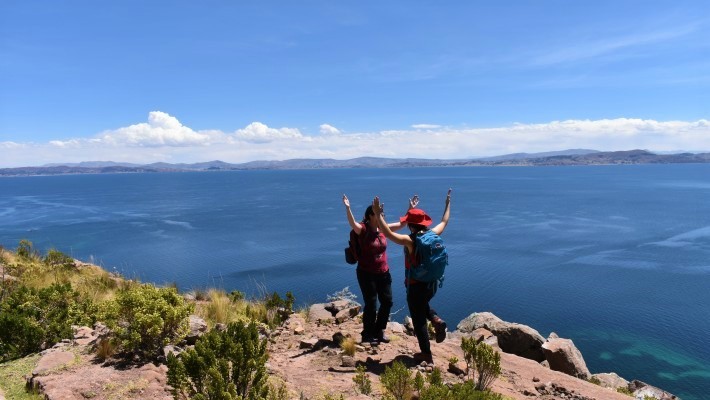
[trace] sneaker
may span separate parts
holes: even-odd
[[[435,339],[437,343],[443,342],[446,338],[446,330],[447,326],[446,322],[437,316],[432,321],[433,326],[435,331]]]
[[[419,352],[419,353],[414,353],[413,358],[417,363],[425,362],[428,364],[433,364],[433,358],[432,353],[428,352],[430,353]]]
[[[369,335],[363,335],[361,339],[361,344],[366,344],[377,345],[377,340],[373,337]]]
[[[376,338],[377,341],[381,343],[388,343],[390,342],[390,338],[386,335],[384,330],[382,330]]]

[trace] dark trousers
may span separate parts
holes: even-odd
[[[365,337],[379,337],[380,331],[385,330],[388,322],[390,312],[393,305],[392,294],[392,279],[389,272],[378,274],[368,273],[357,269],[357,275],[358,281],[362,294],[364,303],[363,314],[363,328],[362,335]],[[380,305],[378,310],[377,306],[378,298]]]
[[[420,351],[423,353],[431,353],[429,339],[429,334],[427,326],[427,320],[431,320],[438,314],[430,307],[429,302],[435,295],[437,287],[437,283],[409,283],[407,291],[407,301],[411,318],[412,318],[413,327],[419,344]]]

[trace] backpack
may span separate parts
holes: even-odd
[[[421,234],[413,234],[412,239],[414,243],[414,254],[417,265],[412,265],[407,271],[408,278],[423,282],[438,282],[440,288],[443,284],[445,267],[448,265],[448,254],[442,238],[431,230],[428,230]]]
[[[350,238],[348,242],[348,247],[344,248],[345,255],[345,259],[348,264],[357,264],[359,258],[361,254],[361,250],[360,239],[359,235],[352,229],[350,232]]]

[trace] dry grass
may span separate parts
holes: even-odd
[[[344,354],[351,357],[355,355],[356,349],[356,342],[354,338],[350,337],[347,337],[341,342],[340,346],[343,351]]]

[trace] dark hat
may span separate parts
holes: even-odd
[[[424,211],[420,209],[415,208],[408,210],[406,215],[400,218],[400,222],[410,224],[415,224],[419,225],[428,226],[432,224],[432,219]]]

